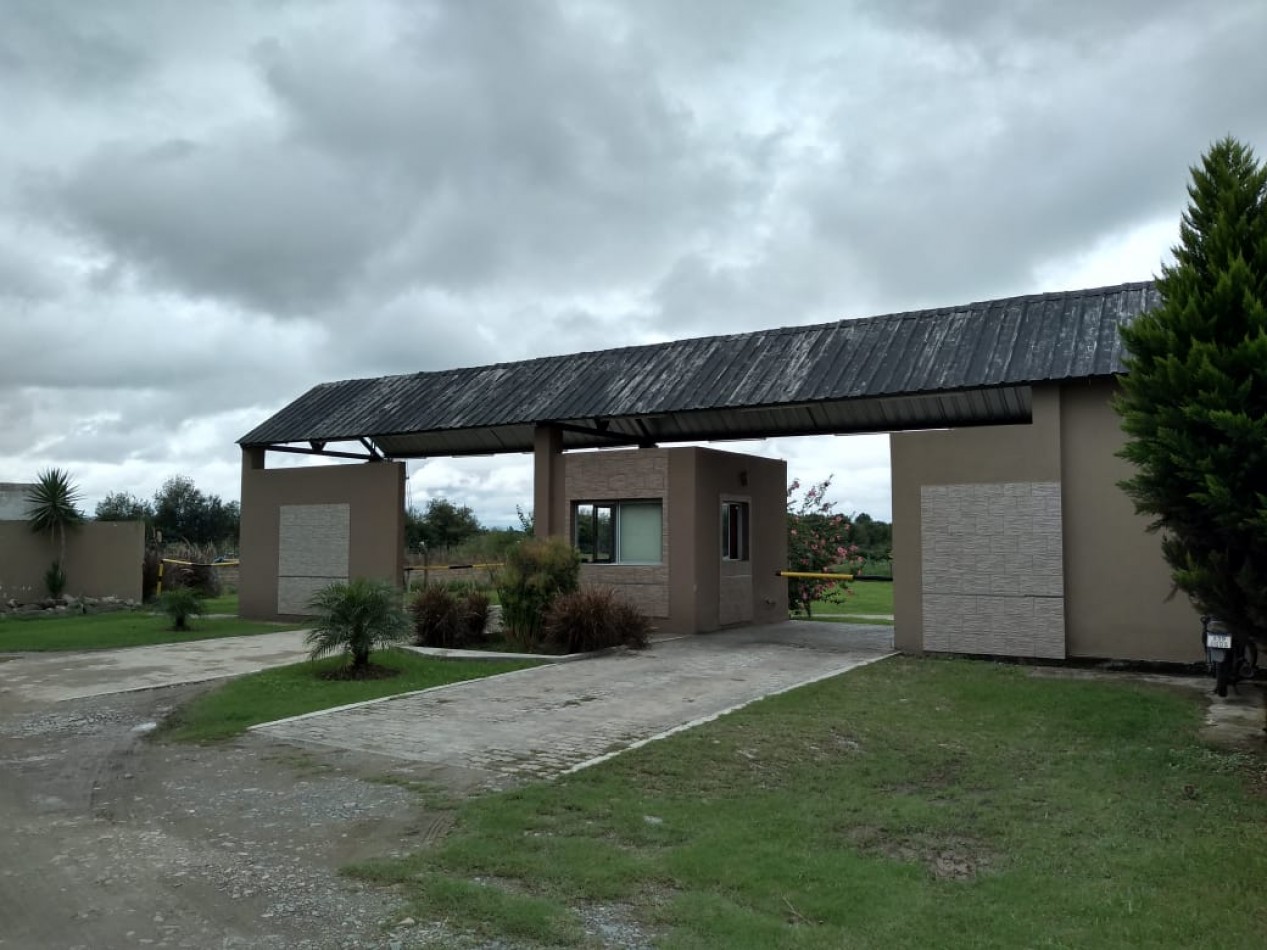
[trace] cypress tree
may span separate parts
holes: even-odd
[[[1192,174],[1173,265],[1163,266],[1157,285],[1162,304],[1123,329],[1127,370],[1116,405],[1129,441],[1119,455],[1138,466],[1135,476],[1121,484],[1140,513],[1152,516],[1151,529],[1162,531],[1163,551],[1175,584],[1201,612],[1216,615],[1241,634],[1267,644],[1267,172],[1248,147],[1229,137],[1213,145]]]

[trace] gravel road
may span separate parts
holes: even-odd
[[[256,737],[204,749],[147,740],[148,730],[177,704],[210,687],[199,685],[36,705],[0,699],[0,932],[0,949],[83,948],[293,948],[342,950],[432,945],[442,935],[421,926],[400,928],[396,897],[389,890],[363,886],[336,873],[347,862],[410,850],[443,833],[452,819],[447,811],[429,811],[421,797],[399,786],[364,780],[387,773],[418,779],[393,761],[326,754],[319,757]]]

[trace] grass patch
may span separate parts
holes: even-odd
[[[323,675],[347,662],[340,656],[313,662],[304,662],[268,670],[235,679],[202,696],[176,711],[163,725],[161,735],[171,740],[194,742],[226,739],[239,734],[252,725],[343,705],[491,675],[532,666],[531,662],[502,663],[485,661],[463,662],[431,659],[404,651],[386,650],[372,655],[375,664],[396,670],[400,674],[390,679],[358,680],[324,680]]]
[[[170,618],[145,611],[120,611],[99,614],[41,617],[34,619],[0,618],[0,652],[98,650],[277,632],[295,628],[294,624],[282,624],[240,620],[235,618],[193,620],[187,631],[172,631]]]
[[[1221,752],[1198,741],[1204,702],[1194,693],[1145,685],[1029,677],[1023,668],[966,661],[895,659],[760,702],[708,725],[637,750],[577,775],[464,803],[454,832],[438,846],[400,859],[359,866],[352,874],[402,884],[420,911],[482,934],[526,938],[524,914],[537,921],[531,939],[566,942],[579,923],[573,907],[592,902],[621,901],[664,947],[1194,947],[1259,947],[1267,918],[1257,884],[1266,874],[1264,756]]]
[[[865,615],[893,615],[894,588],[891,582],[869,582],[864,581],[851,584],[849,588],[850,592],[841,604],[828,601],[814,601],[811,605],[812,617],[839,621],[881,623],[890,625],[891,621],[868,619]]]
[[[204,598],[203,603],[203,609],[206,614],[229,614],[237,616],[239,608],[239,599],[236,591],[212,598]]]

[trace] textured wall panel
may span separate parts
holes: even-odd
[[[1061,491],[1058,482],[1020,482],[987,484],[927,485],[921,489],[921,531],[925,649],[938,651],[1057,658],[1065,657]]]
[[[310,614],[308,602],[315,591],[335,581],[345,581],[348,577],[350,534],[350,504],[315,504],[311,505],[281,505],[279,511],[278,591],[277,611],[281,614]]]
[[[331,583],[346,580],[346,577],[305,577],[281,576],[278,580],[278,594],[277,613],[289,615],[309,615],[313,612],[308,604],[314,594]]]

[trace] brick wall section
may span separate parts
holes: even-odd
[[[567,520],[567,538],[574,537],[572,505],[577,502],[607,502],[648,499],[659,499],[662,505],[661,565],[582,565],[581,584],[608,587],[631,601],[652,619],[663,619],[669,617],[669,537],[671,518],[668,488],[668,454],[664,449],[644,449],[635,451],[618,451],[569,454],[565,456],[565,494],[568,501]]]
[[[1058,482],[1014,482],[1008,483],[926,485],[921,488],[921,536],[925,649],[938,651],[1057,658],[1064,658],[1064,595],[1061,487]]]

